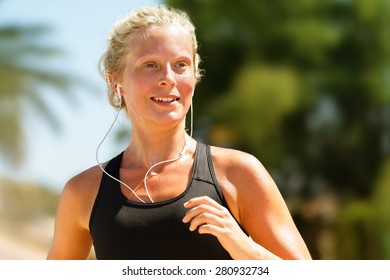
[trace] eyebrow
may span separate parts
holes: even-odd
[[[145,54],[147,55],[143,55],[135,59],[136,64],[137,63],[142,62],[146,62],[150,60],[159,60],[160,58],[160,56],[159,55],[151,54]],[[181,54],[179,55],[174,57],[173,60],[179,60],[192,61],[193,63],[194,57],[188,54]]]

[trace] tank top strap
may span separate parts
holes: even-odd
[[[198,181],[202,181],[214,185],[216,191],[221,200],[223,205],[226,206],[225,200],[218,183],[216,177],[212,160],[210,146],[206,144],[198,142],[195,162],[194,167],[194,175],[193,179]]]
[[[118,179],[119,178],[119,174],[120,166],[124,151],[123,151],[115,157],[109,161],[105,168],[105,171],[112,176]],[[105,174],[104,173],[105,177],[109,177]]]
[[[207,145],[198,142],[197,144],[197,148],[195,161],[194,168],[194,179],[206,182],[212,184],[214,183],[209,168],[207,157]]]

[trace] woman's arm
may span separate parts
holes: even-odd
[[[235,259],[311,259],[310,254],[294,223],[286,204],[273,180],[259,161],[251,155],[237,151],[218,148],[211,149],[217,178],[229,207],[230,211],[209,198],[204,197],[191,199],[185,206],[190,209],[182,222],[191,222],[190,230],[197,230],[202,234],[214,234],[231,256]],[[245,234],[243,228],[250,237]]]
[[[96,172],[86,171],[71,179],[65,186],[62,192],[58,206],[55,221],[54,235],[52,245],[48,254],[47,259],[87,259],[90,253],[92,242],[91,236],[89,230],[89,219],[94,199],[96,195],[96,177]]]

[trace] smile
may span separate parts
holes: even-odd
[[[178,101],[180,99],[178,98],[159,97],[152,97],[151,99],[155,101],[169,103],[174,101]]]

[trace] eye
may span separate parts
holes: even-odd
[[[155,68],[158,66],[156,64],[152,62],[149,62],[144,64],[144,68]]]
[[[185,62],[180,62],[176,64],[176,67],[181,68],[188,66],[189,65]]]

